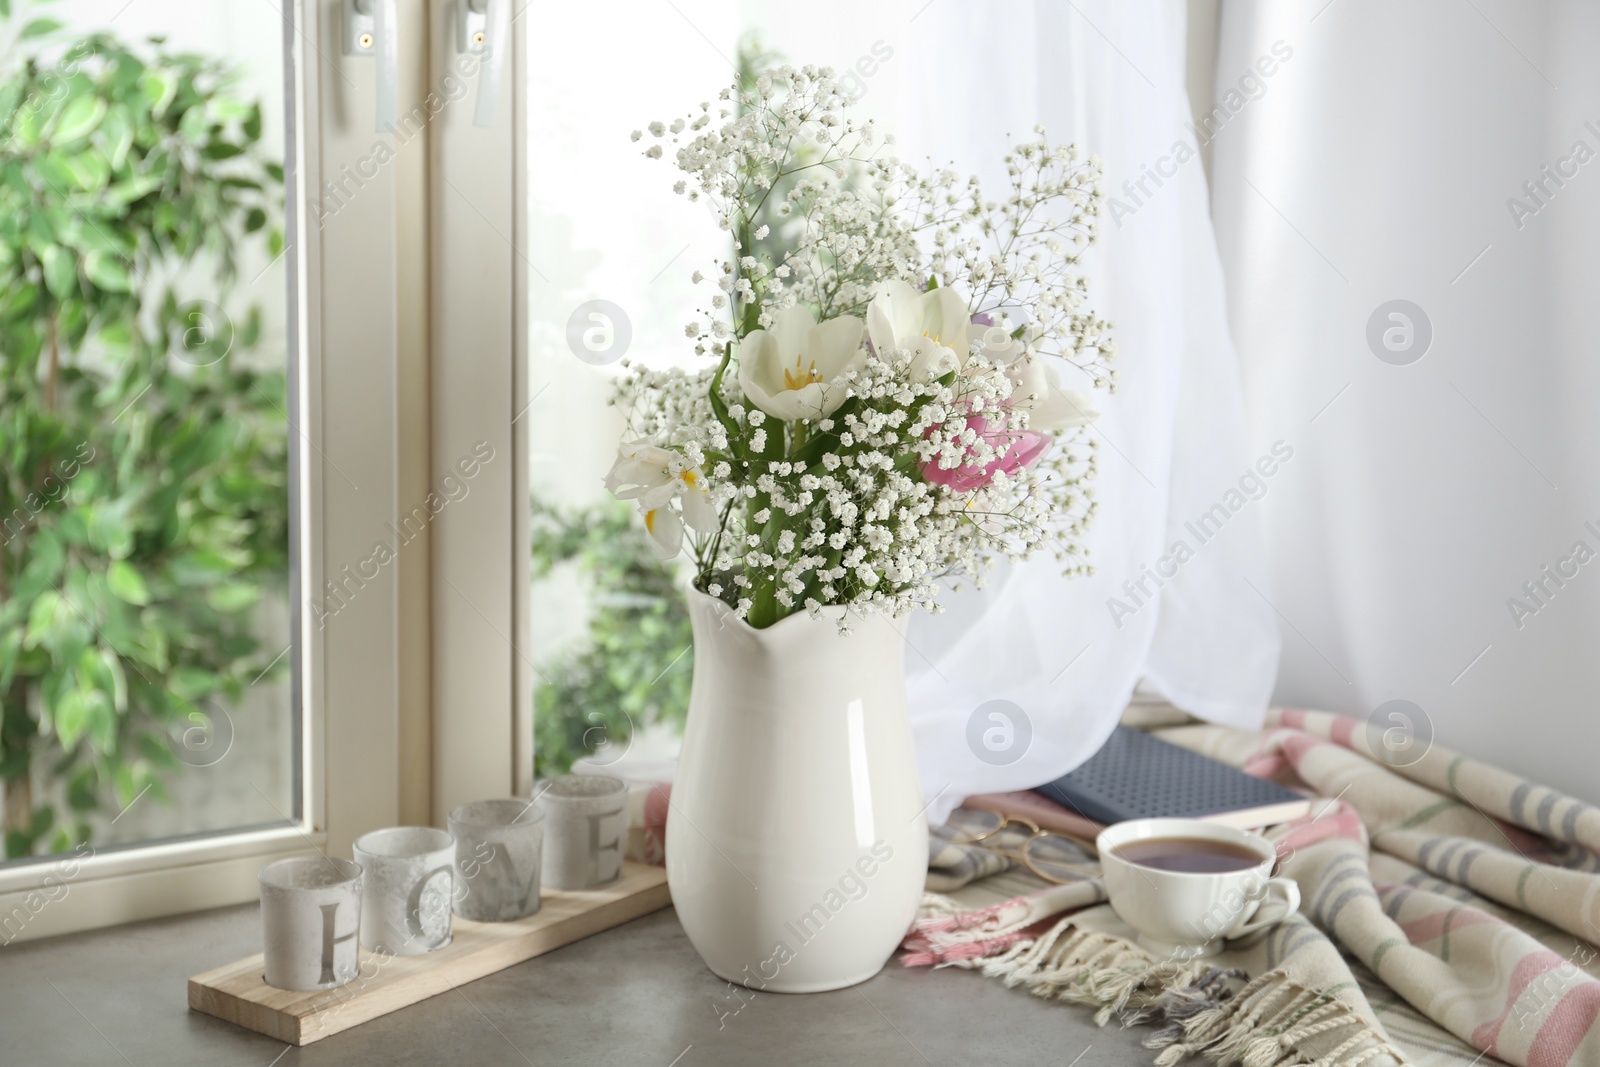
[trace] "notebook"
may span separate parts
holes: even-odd
[[[1308,816],[1314,801],[1267,780],[1248,775],[1224,763],[1125,726],[1118,726],[1102,748],[1074,771],[1034,791],[1102,827],[1130,819],[1160,817],[1200,818],[1248,830]]]

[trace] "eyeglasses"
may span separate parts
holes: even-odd
[[[1100,877],[1097,855],[1092,844],[1086,840],[1043,829],[1031,820],[984,809],[962,807],[953,812],[948,822],[952,843],[974,845],[1021,863],[1037,876],[1056,884],[1065,884]]]

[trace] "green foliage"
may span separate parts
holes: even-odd
[[[660,561],[645,534],[634,524],[631,508],[612,500],[576,510],[555,509],[533,500],[533,578],[544,578],[558,565],[572,561],[593,587],[587,641],[558,661],[542,667],[535,693],[535,771],[541,778],[566,773],[575,759],[593,754],[602,742],[624,746],[635,730],[654,722],[668,722],[681,731],[687,712],[692,668],[692,634],[684,593],[671,566]]]
[[[217,61],[151,44],[134,49],[100,34],[61,50],[33,51],[0,76],[0,567],[0,778],[6,782],[6,856],[29,855],[45,838],[53,851],[89,836],[82,813],[126,805],[146,787],[159,798],[164,777],[178,767],[172,738],[203,718],[209,701],[234,702],[278,650],[258,648],[250,609],[264,588],[286,588],[288,515],[285,376],[252,369],[245,355],[258,344],[260,321],[256,308],[234,320],[222,308],[243,240],[260,240],[276,256],[283,237],[265,223],[280,214],[282,170],[261,155],[261,107],[232,96],[230,71]],[[55,26],[33,18],[18,33],[28,49],[45,49]],[[33,789],[51,778],[63,785],[70,813],[59,813]],[[202,301],[179,291],[204,285]]]

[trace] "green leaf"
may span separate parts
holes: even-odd
[[[74,219],[72,224],[62,236],[63,242],[83,252],[99,252],[121,257],[125,252],[125,248],[101,226],[91,224],[79,219]]]
[[[67,797],[69,806],[76,811],[91,811],[99,807],[99,802],[95,792],[96,776],[92,767],[84,767],[69,780]]]
[[[212,160],[223,160],[233,158],[243,154],[245,149],[241,146],[225,142],[213,142],[204,148],[202,154],[205,158]]]
[[[100,141],[104,148],[113,171],[122,171],[134,142],[135,131],[129,110],[125,105],[119,103],[110,109],[100,124]]]
[[[96,192],[104,186],[110,175],[110,165],[97,149],[90,148],[64,159],[64,165],[74,184],[81,190],[87,192]]]
[[[147,734],[140,734],[136,739],[136,747],[142,757],[162,769],[175,769],[180,765],[178,760],[172,751],[170,741],[163,737]]]
[[[90,712],[82,690],[72,687],[63,692],[50,710],[60,746],[64,749],[70,750],[89,727]]]
[[[55,530],[37,530],[27,546],[27,565],[22,568],[22,577],[43,587],[57,584],[61,579],[61,565],[67,561],[67,550]]]
[[[154,175],[142,175],[110,185],[105,191],[104,200],[106,204],[122,208],[161,188],[164,179]]]
[[[29,283],[20,285],[12,285],[0,292],[0,319],[19,318],[29,312],[37,301],[38,287]]]
[[[149,604],[149,592],[143,576],[130,564],[124,560],[117,560],[111,564],[106,573],[107,582],[113,594],[126,603],[142,606]]]
[[[42,139],[44,131],[54,116],[56,109],[49,101],[30,98],[11,121],[14,140],[23,147],[31,147],[37,145]]]
[[[115,760],[110,761],[112,786],[118,806],[125,809],[134,801],[138,791],[131,764],[122,761]]]
[[[207,602],[218,611],[229,614],[242,611],[252,606],[258,601],[261,590],[257,585],[242,583],[226,583],[212,587],[207,593]]]
[[[151,113],[157,117],[163,116],[177,94],[177,81],[169,71],[156,68],[146,68],[139,80],[141,93]]]
[[[132,532],[128,524],[125,502],[99,502],[88,509],[88,531],[90,546],[116,560],[125,559],[132,548]]]
[[[29,39],[47,35],[60,29],[63,25],[54,19],[46,18],[32,20],[26,24],[19,35],[19,39]]]
[[[0,0],[0,18],[10,19],[12,12],[10,0]]]
[[[109,752],[116,748],[118,719],[109,696],[101,689],[82,689],[87,733],[95,747],[102,752]]]
[[[84,138],[94,131],[106,115],[107,107],[105,100],[96,95],[78,95],[69,100],[63,108],[51,133],[51,141],[55,144],[65,144]]]
[[[37,156],[34,161],[34,170],[56,196],[63,199],[67,196],[71,186],[76,182],[72,172],[67,166],[63,155],[52,152]],[[48,217],[40,211],[29,218],[30,228],[51,229]]]
[[[27,631],[24,640],[24,648],[36,648],[43,639],[53,631],[61,601],[59,594],[52,588],[39,594],[29,611]]]
[[[128,690],[126,674],[123,668],[121,657],[109,648],[101,647],[97,654],[100,660],[100,668],[110,687],[112,704],[118,713],[127,712]]]
[[[129,292],[131,288],[130,276],[126,264],[114,256],[100,250],[88,252],[84,264],[85,272],[93,284],[100,289],[111,292]]]
[[[46,286],[50,293],[58,299],[63,299],[77,289],[77,272],[76,257],[59,245],[52,244],[43,249],[42,262]]]
[[[140,779],[148,783],[148,792],[153,801],[160,804],[170,803],[169,793],[164,783],[149,772],[147,768],[140,768]]]
[[[121,53],[112,57],[112,69],[110,78],[107,84],[108,94],[119,101],[138,96],[137,88],[141,77],[146,67],[140,59],[130,53]]]
[[[183,700],[193,701],[202,699],[215,691],[219,683],[217,675],[213,672],[191,667],[183,667],[173,672],[169,680],[169,688],[174,695]]]
[[[207,429],[170,458],[169,463],[175,472],[186,474],[215,462],[225,456],[237,439],[237,428],[225,422],[218,422]],[[203,355],[205,346],[203,342],[190,350]]]
[[[247,315],[245,324],[240,333],[240,342],[246,349],[255,347],[259,339],[261,331],[261,316],[259,307],[252,307]]]
[[[250,115],[250,106],[242,101],[226,97],[213,97],[210,102],[210,116],[219,125],[231,121],[237,120],[242,121]]]
[[[89,540],[87,526],[82,515],[75,511],[71,511],[62,517],[58,530],[63,541],[69,544],[80,545],[87,545]]]
[[[188,93],[184,91],[188,86],[181,86],[178,98],[173,107],[171,114],[181,113],[178,124],[178,134],[184,141],[198,143],[206,139],[214,133],[213,125],[205,109],[188,106]]]

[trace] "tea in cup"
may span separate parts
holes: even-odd
[[[1175,818],[1130,820],[1112,825],[1098,835],[1097,844],[1108,898],[1117,915],[1137,932],[1139,944],[1159,956],[1191,959],[1216,954],[1224,942],[1262,932],[1294,913],[1301,903],[1298,885],[1291,879],[1271,876],[1276,857],[1273,845],[1260,836],[1204,820]]]

